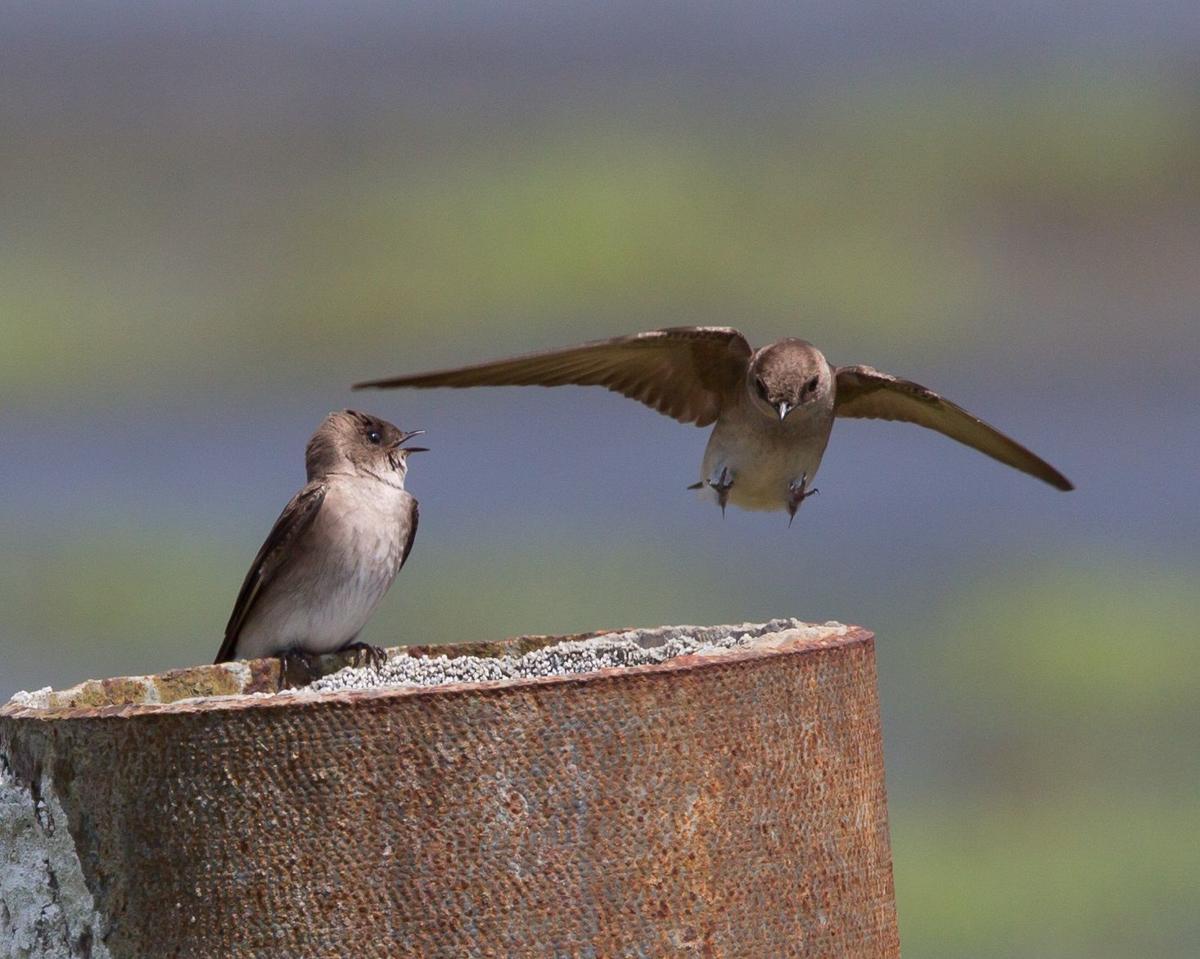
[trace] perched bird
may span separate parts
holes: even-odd
[[[291,499],[268,534],[241,587],[216,662],[279,655],[286,667],[292,658],[308,666],[307,656],[354,647],[362,648],[376,663],[383,658],[382,650],[355,641],[404,564],[412,548],[418,524],[418,502],[405,489],[409,455],[426,449],[403,444],[424,431],[405,432],[379,418],[351,410],[330,413],[312,436],[306,448],[307,484]]]
[[[832,367],[820,351],[802,339],[787,338],[753,351],[740,331],[723,327],[680,327],[658,330],[453,369],[368,381],[355,387],[463,387],[517,385],[599,385],[639,401],[682,422],[702,427],[714,424],[701,465],[700,481],[689,489],[706,489],[724,511],[727,503],[749,510],[786,510],[791,518],[805,499],[817,491],[812,486],[836,416],[908,421],[937,431],[1065,491],[1074,487],[1062,474],[1039,457],[973,415],[921,385],[862,366]]]

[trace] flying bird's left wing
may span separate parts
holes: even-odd
[[[942,433],[999,461],[1042,480],[1060,490],[1069,491],[1075,487],[1066,477],[1047,462],[996,429],[938,394],[918,384],[886,374],[866,365],[837,368],[835,415],[844,417],[869,418],[911,422]]]

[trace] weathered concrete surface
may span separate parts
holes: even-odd
[[[7,767],[0,808],[16,810],[0,831],[4,844],[1,920],[19,896],[13,876],[37,882],[36,834],[25,827],[42,804],[53,819],[54,862],[74,863],[62,953],[9,950],[16,955],[168,956],[657,957],[890,957],[898,955],[872,637],[858,627],[770,631],[747,646],[591,674],[445,686],[131,703],[126,684],[109,683],[125,704],[70,706],[50,694],[0,708],[0,759]],[[547,646],[548,638],[456,649],[497,655]],[[191,690],[226,680],[194,677],[182,686]]]
[[[0,956],[15,959],[59,959],[66,956],[82,959],[108,959],[109,953],[98,937],[102,923],[84,879],[74,844],[66,825],[66,814],[46,780],[22,786],[0,762]]]

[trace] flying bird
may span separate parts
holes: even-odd
[[[937,431],[1064,491],[1074,489],[1070,481],[1050,464],[982,420],[924,386],[861,365],[834,367],[809,341],[785,338],[754,351],[740,331],[726,327],[675,327],[457,368],[357,383],[356,388],[598,385],[636,400],[683,423],[713,427],[701,465],[699,480],[692,488],[705,490],[724,509],[730,504],[749,510],[783,510],[793,518],[800,505],[817,490],[812,486],[836,416],[906,421]]]
[[[286,670],[289,660],[299,659],[306,668],[310,656],[359,646],[376,664],[385,657],[382,650],[355,641],[408,558],[418,529],[419,503],[405,488],[409,456],[426,448],[404,445],[423,430],[405,432],[380,418],[351,410],[330,413],[312,436],[306,448],[307,483],[284,508],[256,556],[238,594],[215,662],[280,655]]]

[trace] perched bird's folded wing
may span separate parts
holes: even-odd
[[[836,377],[836,416],[870,418],[911,422],[942,433],[1001,462],[1038,478],[1063,491],[1073,490],[1073,484],[1050,464],[983,421],[936,393],[918,384],[891,376],[867,366],[838,367]]]
[[[751,350],[743,336],[735,329],[720,327],[680,327],[647,332],[465,367],[359,383],[356,387],[460,387],[522,385],[599,385],[639,401],[682,422],[705,426],[716,420],[728,395],[742,385]]]
[[[296,540],[314,521],[325,497],[326,488],[325,484],[310,484],[296,494],[279,516],[255,558],[240,590],[226,628],[223,643],[214,662],[219,663],[233,659],[239,633],[259,596],[278,571],[286,546]]]
[[[402,570],[411,552],[415,539],[419,522],[419,504],[414,499],[409,519],[409,526],[406,539],[402,551],[399,566]]]

